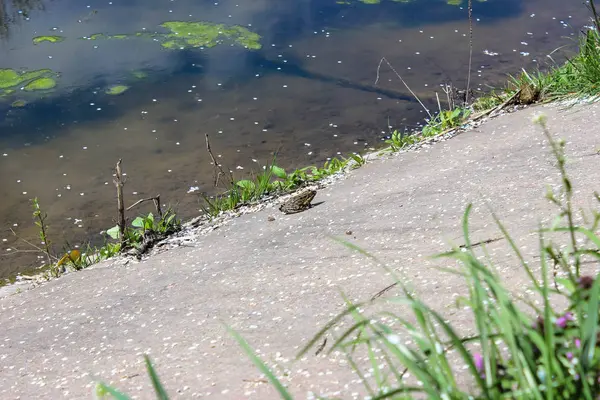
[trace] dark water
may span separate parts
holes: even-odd
[[[212,191],[212,167],[205,149],[205,133],[210,134],[212,148],[240,178],[279,151],[278,163],[287,168],[322,162],[329,157],[378,146],[391,128],[406,129],[420,124],[424,115],[418,104],[388,68],[382,68],[375,86],[379,61],[384,55],[413,89],[431,108],[440,84],[450,82],[459,87],[465,86],[468,61],[467,9],[438,0],[416,0],[408,4],[382,0],[380,5],[336,4],[335,0],[299,0],[215,1],[163,0],[130,1],[18,0],[0,8],[0,68],[31,69],[49,68],[61,74],[56,88],[50,94],[19,94],[0,103],[0,278],[40,262],[27,244],[17,241],[9,229],[37,244],[28,201],[37,196],[49,216],[50,236],[58,250],[67,241],[76,245],[88,240],[101,241],[100,231],[114,225],[115,205],[112,175],[115,162],[122,157],[126,174],[126,204],[160,193],[163,201],[175,205],[182,216],[197,215],[199,207],[198,192],[188,193],[192,186],[208,192]],[[573,38],[587,21],[587,8],[580,1],[548,0],[492,0],[474,3],[473,85],[479,90],[504,82],[505,74],[548,64],[546,54],[563,44],[573,45]],[[261,35],[262,49],[253,51],[225,44],[206,49],[168,50],[146,37],[123,40],[80,40],[95,33],[120,34],[157,31],[160,23],[171,20],[204,21],[243,26]],[[33,36],[62,35],[65,42],[32,44]],[[105,94],[105,88],[115,84],[126,84],[131,88],[119,97]],[[17,98],[28,102],[24,108],[10,107]],[[143,79],[135,78],[132,72],[143,70],[147,76]]]

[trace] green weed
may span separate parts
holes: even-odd
[[[486,111],[494,108],[500,105],[508,98],[513,94],[506,90],[498,94],[496,90],[492,90],[489,94],[480,97],[475,100],[472,105],[474,111]]]
[[[46,222],[47,214],[41,208],[37,197],[32,200],[33,214],[35,225],[39,228],[38,235],[40,240],[43,246],[43,252],[47,258],[48,266],[50,266],[50,272],[52,276],[57,277],[60,275],[60,271],[53,262],[54,257],[51,250],[51,244],[47,235],[48,227]]]
[[[82,250],[74,248],[68,245],[66,247],[67,249],[71,248],[73,250],[66,250],[63,256],[56,264],[57,267],[63,268],[69,266],[74,270],[79,270],[84,269],[92,265],[115,256],[119,254],[121,248],[120,243],[114,243],[106,242],[104,245],[99,247],[90,245],[89,243],[84,246]]]
[[[569,98],[591,97],[596,98],[600,90],[600,46],[599,19],[593,0],[589,4],[594,28],[583,31],[578,37],[578,51],[562,65],[553,65],[545,72],[537,71],[531,74],[525,71],[518,77],[511,77],[512,82],[516,89],[523,88],[524,84],[531,85],[538,93],[541,100],[548,101]]]
[[[600,348],[598,342],[600,279],[580,274],[581,259],[586,256],[600,260],[600,238],[595,234],[600,220],[600,213],[593,211],[593,221],[587,226],[576,225],[572,216],[571,199],[573,189],[565,170],[564,142],[554,142],[542,118],[536,121],[541,124],[557,160],[563,186],[561,194],[549,193],[548,198],[559,207],[560,213],[550,228],[540,229],[540,277],[536,275],[498,218],[494,218],[531,281],[531,289],[543,303],[541,308],[531,302],[525,305],[515,299],[491,266],[475,254],[470,238],[469,219],[471,205],[467,207],[463,219],[463,234],[466,245],[436,256],[457,261],[461,269],[443,269],[464,278],[468,288],[468,296],[459,300],[459,304],[468,306],[472,313],[477,334],[463,338],[445,317],[414,296],[404,280],[396,276],[392,268],[385,267],[402,295],[385,299],[389,307],[383,312],[371,314],[366,311],[378,299],[359,304],[348,303],[348,307],[325,326],[300,352],[297,357],[302,357],[328,333],[337,338],[328,352],[341,351],[346,354],[357,375],[363,379],[365,390],[372,399],[394,398],[403,399],[419,397],[442,399],[596,399],[600,394]],[[554,243],[544,236],[552,232],[567,232],[568,243]],[[569,306],[560,310],[550,304],[550,295],[563,297]],[[362,366],[357,360],[361,348],[369,355],[367,365]],[[460,375],[470,377],[471,387],[458,384]],[[408,319],[405,312],[394,312],[395,307],[409,308],[413,318]],[[355,320],[349,328],[344,328],[340,323],[349,316]],[[340,240],[347,247],[373,257],[351,244]],[[455,365],[464,365],[466,370],[459,372]],[[372,379],[364,378],[370,370]]]
[[[389,145],[392,152],[396,152],[407,146],[420,142],[420,137],[416,134],[412,134],[398,131],[399,130],[394,130],[391,135],[390,138],[385,140],[385,143]]]
[[[169,398],[163,385],[160,381],[158,376],[148,355],[144,355],[144,358],[147,372],[151,380],[155,395],[158,400],[168,400]],[[130,400],[130,397],[124,394],[112,387],[102,382],[97,382],[94,390],[94,394],[97,399],[102,399],[109,395],[116,400]]]
[[[144,238],[151,235],[155,237],[165,237],[180,230],[181,228],[181,221],[177,217],[172,208],[168,208],[161,216],[156,216],[152,213],[145,215],[136,217],[131,223],[131,227],[128,227],[125,231],[125,242],[128,246],[139,247],[142,243]],[[119,227],[115,226],[105,232],[114,240],[119,239]],[[103,252],[108,253],[113,251],[115,247],[106,248],[106,245]]]
[[[422,134],[425,137],[429,137],[436,136],[454,128],[461,126],[468,118],[470,114],[470,110],[465,108],[456,108],[452,110],[443,110],[438,114],[423,127]]]
[[[312,182],[316,182],[334,174],[338,173],[350,167],[356,168],[365,164],[366,160],[360,154],[352,154],[347,158],[339,158],[335,157],[325,162],[322,167],[310,166],[288,172],[275,164],[275,159],[264,167],[261,173],[254,175],[250,179],[234,180],[232,185],[222,194],[212,197],[202,194],[204,202],[201,206],[204,213],[214,217],[225,211],[233,210],[240,206],[259,200],[269,194],[282,194],[292,191]]]
[[[406,147],[420,142],[427,138],[442,134],[454,128],[458,128],[467,121],[471,111],[466,108],[456,108],[452,110],[443,110],[426,123],[420,132],[403,132],[396,130],[393,131],[389,138],[384,141],[389,147],[389,151],[396,152]]]

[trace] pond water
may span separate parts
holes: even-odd
[[[299,0],[209,1],[195,0],[54,0],[0,1],[0,68],[19,72],[40,70],[48,90],[26,90],[26,81],[7,88],[7,72],[0,73],[0,278],[38,266],[43,260],[10,231],[38,245],[29,200],[37,196],[47,215],[54,247],[102,241],[101,231],[115,225],[114,163],[121,157],[127,178],[125,192],[127,205],[141,198],[161,194],[162,201],[175,206],[182,218],[199,214],[199,191],[213,192],[213,169],[205,147],[205,133],[210,135],[212,149],[240,178],[269,161],[277,150],[279,165],[288,168],[320,163],[333,156],[380,146],[391,127],[406,130],[423,122],[423,110],[388,67],[377,68],[384,55],[417,94],[431,107],[441,84],[451,82],[458,87],[465,87],[468,62],[468,27],[466,2],[441,0],[373,1]],[[558,47],[570,44],[589,16],[583,2],[558,0],[490,0],[474,2],[473,87],[485,91],[489,85],[502,85],[507,74],[548,64],[547,54]],[[173,33],[192,27],[169,29],[168,21],[202,22],[194,28],[200,34],[185,42]]]

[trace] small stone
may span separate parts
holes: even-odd
[[[275,221],[275,218],[272,216],[270,216],[266,219],[270,222]]]

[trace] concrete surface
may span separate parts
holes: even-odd
[[[599,188],[600,166],[599,145],[600,105],[561,110],[553,106],[532,108],[501,116],[445,142],[370,163],[350,173],[347,178],[319,192],[315,201],[324,203],[303,213],[285,216],[274,207],[243,216],[198,239],[192,247],[181,247],[126,266],[108,263],[57,279],[34,289],[0,299],[0,398],[5,399],[90,399],[95,376],[140,399],[153,398],[141,355],[149,353],[172,398],[275,399],[279,397],[222,327],[225,322],[241,333],[300,399],[325,394],[346,399],[363,397],[362,385],[339,354],[315,356],[313,350],[301,361],[291,363],[299,348],[344,306],[339,290],[355,300],[366,300],[390,283],[390,278],[372,261],[332,240],[330,236],[343,237],[379,257],[412,283],[427,303],[448,313],[457,324],[468,330],[467,316],[453,310],[453,300],[463,292],[460,281],[433,268],[445,264],[427,257],[450,248],[449,243],[462,244],[461,217],[468,202],[474,202],[472,221],[473,241],[500,237],[486,205],[495,210],[530,258],[536,254],[537,238],[532,232],[540,220],[555,216],[555,210],[544,198],[546,186],[560,183],[542,131],[531,123],[532,113],[544,110],[553,133],[568,140],[569,170],[577,192],[577,207],[594,206],[591,193]],[[527,287],[521,270],[511,257],[504,240],[488,245],[496,267],[517,293]]]

